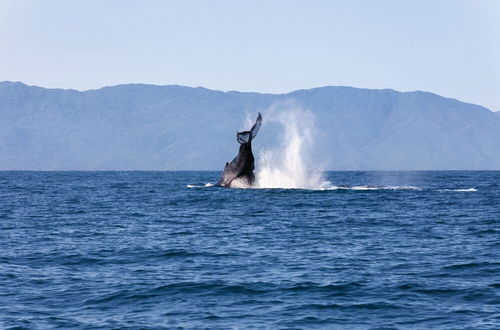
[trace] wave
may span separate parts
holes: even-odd
[[[488,267],[492,267],[500,266],[500,262],[474,262],[470,263],[467,263],[455,264],[443,267],[443,269],[448,270],[457,270],[475,268]]]
[[[321,191],[333,191],[338,190],[361,191],[375,191],[382,190],[389,191],[387,190],[398,191],[404,190],[419,191],[429,190],[430,189],[409,185],[390,185],[386,186],[366,185],[356,185],[352,186],[342,185],[333,185],[330,181],[313,179],[314,185],[296,185],[291,182],[293,184],[278,184],[262,185],[262,182],[258,183],[254,186],[250,187],[244,184],[240,184],[232,185],[231,188],[240,189],[283,189],[298,190]],[[460,188],[456,189],[436,189],[440,192],[476,192],[479,190],[475,188]],[[214,187],[215,183],[208,183],[201,184],[187,184],[186,188],[207,188]]]
[[[301,310],[307,309],[310,310],[336,309],[347,309],[352,310],[356,309],[375,310],[400,309],[404,309],[406,307],[395,304],[382,301],[375,301],[377,302],[347,304],[327,303],[323,304],[319,303],[315,303],[305,304],[294,306],[287,308],[288,311]]]
[[[315,186],[306,187],[294,186],[295,185],[279,187],[281,186],[264,186],[258,185],[251,187],[247,186],[249,185],[241,184],[231,185],[231,188],[242,189],[284,189],[299,190],[322,191],[346,190],[361,191],[384,190],[408,190],[421,191],[425,189],[418,187],[409,185],[395,186],[375,186],[367,185],[351,186],[341,185],[337,186],[328,181],[324,181]],[[199,184],[201,185],[189,184],[185,186],[188,188],[207,188],[216,186],[212,183]],[[473,191],[471,190],[462,190],[465,191]],[[456,189],[451,191],[457,191]]]
[[[421,191],[424,189],[419,187],[407,185],[401,186],[375,186],[365,185],[361,185],[359,186],[332,186],[325,189],[326,190],[351,190],[360,191],[381,190],[410,190]]]
[[[467,188],[465,189],[441,189],[438,191],[445,192],[477,192],[478,190],[474,188]]]

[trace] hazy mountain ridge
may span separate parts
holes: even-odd
[[[317,127],[316,152],[315,157],[330,169],[500,169],[500,117],[486,108],[426,92],[399,92],[392,90],[375,90],[346,87],[323,87],[284,94],[267,94],[219,91],[173,85],[167,86],[128,84],[80,92],[75,90],[50,89],[9,82],[1,82],[0,90],[0,169],[61,170],[167,170],[222,169],[226,161],[234,157],[238,147],[235,138],[236,129],[241,129],[247,115],[254,116],[258,110],[265,114],[272,105],[289,101],[292,107],[299,106],[314,113]],[[262,128],[254,147],[257,153],[263,148],[277,143],[278,126],[269,123]]]

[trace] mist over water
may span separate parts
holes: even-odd
[[[314,159],[311,152],[315,144],[315,135],[316,129],[314,123],[314,113],[298,107],[290,107],[285,109],[276,110],[276,108],[272,108],[265,118],[265,123],[270,122],[275,122],[281,125],[282,129],[279,145],[274,147],[267,148],[258,155],[258,159],[256,163],[256,188],[284,188],[307,189],[324,189],[329,188],[333,185],[324,179],[323,169],[321,160]]]

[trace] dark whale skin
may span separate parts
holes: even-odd
[[[216,184],[217,186],[226,187],[231,187],[231,185],[236,179],[238,182],[238,186],[252,186],[255,181],[254,166],[254,162],[255,160],[252,151],[252,141],[259,129],[262,121],[262,115],[259,113],[257,120],[250,131],[237,132],[237,140],[240,144],[238,155],[230,162],[226,163],[222,176]]]

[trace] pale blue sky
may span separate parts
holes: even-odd
[[[131,82],[201,86],[213,89],[267,92],[275,93],[329,85],[344,85],[368,88],[390,88],[403,91],[424,90],[482,105],[494,110],[500,110],[500,0],[336,1],[134,1],[0,0],[0,80],[22,81],[28,84],[84,90]]]

